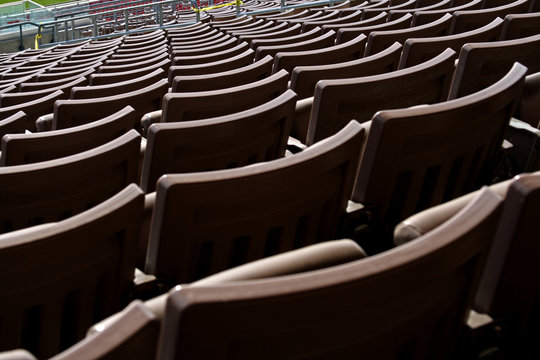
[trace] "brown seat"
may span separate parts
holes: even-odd
[[[361,34],[368,36],[372,31],[387,30],[392,30],[409,28],[411,23],[412,15],[410,14],[405,14],[405,15],[395,20],[379,24],[371,24],[366,26],[354,27],[349,28],[347,27],[339,29],[336,36],[336,45],[350,40]]]
[[[17,124],[21,126],[17,132],[24,132],[25,130],[36,131],[36,120],[41,116],[52,112],[56,100],[66,97],[65,96],[62,90],[57,90],[50,94],[34,100],[10,106],[0,108],[0,119],[4,120],[22,110],[23,108],[26,115],[26,123],[19,122]]]
[[[449,97],[451,99],[467,95],[482,89],[492,84],[510,69],[510,68],[516,60],[529,68],[529,74],[540,72],[540,35],[535,35],[530,37],[520,39],[494,42],[478,43],[465,44],[460,53],[459,60]]]
[[[132,129],[139,123],[140,119],[136,117],[136,112],[132,107],[128,106],[123,109],[111,115],[84,125],[76,126],[65,129],[49,131],[40,133],[20,134],[9,134],[3,137],[2,136],[0,166],[9,166],[26,164],[50,160],[79,153],[107,143]]]
[[[489,42],[497,40],[501,31],[503,20],[499,18],[495,18],[491,23],[474,30],[452,35],[421,38],[410,38],[405,41],[399,68],[403,68],[415,65],[427,60],[446,48],[450,48],[459,53],[463,44],[474,42]]]
[[[402,46],[398,43],[394,43],[386,49],[374,55],[355,60],[327,65],[301,66],[296,66],[292,72],[291,79],[290,88],[296,92],[300,99],[309,97],[313,95],[316,83],[320,80],[327,79],[335,79],[364,76],[390,72],[396,70],[398,65]]]
[[[529,0],[518,0],[499,7],[477,10],[462,10],[454,12],[453,15],[452,24],[450,30],[450,34],[455,34],[460,33],[474,29],[489,23],[498,17],[504,18],[508,14],[526,12],[529,5]]]
[[[412,26],[416,26],[426,24],[439,18],[447,13],[452,14],[456,11],[463,10],[476,10],[480,9],[483,2],[483,0],[477,0],[467,1],[463,4],[455,5],[456,1],[454,0],[452,7],[448,8],[433,10],[420,10],[414,13],[412,21]]]
[[[169,50],[172,54],[174,51],[174,49],[184,49],[202,47],[219,44],[220,43],[226,41],[232,37],[226,34],[220,33],[201,39],[197,40],[183,41],[175,43],[171,43]]]
[[[113,195],[129,184],[137,181],[137,171],[140,155],[140,137],[136,131],[132,130],[109,143],[87,151],[66,157],[32,164],[13,166],[0,167],[0,189],[2,200],[0,212],[0,233],[6,232],[48,222],[60,220],[81,212]]]
[[[409,13],[413,14],[420,11],[425,11],[441,9],[447,9],[451,6],[452,2],[451,0],[443,0],[434,4],[426,5],[427,6],[418,7],[410,9],[400,9],[390,10],[388,13],[388,21],[400,17],[405,14]],[[435,20],[437,19],[432,19]]]
[[[56,87],[62,87],[67,84],[71,83],[75,83],[82,78],[87,79],[89,75],[94,73],[95,71],[94,69],[90,69],[85,72],[76,75],[61,79],[48,81],[38,82],[23,82],[18,85],[18,88],[20,92],[34,91],[43,90]]]
[[[309,40],[316,38],[320,35],[320,28],[315,28],[311,30],[304,33],[287,36],[280,35],[275,37],[276,33],[272,34],[275,36],[261,37],[263,38],[258,37],[250,41],[250,47],[256,50],[259,46],[270,46],[285,45],[292,44]]]
[[[0,294],[2,305],[0,312],[3,325],[0,329],[0,349],[5,350],[23,346],[41,358],[49,357],[80,340],[89,326],[99,320],[121,309],[126,300],[127,293],[133,283],[138,230],[143,211],[144,195],[138,187],[132,184],[116,195],[91,209],[60,222],[40,225],[0,236],[0,272],[4,278],[5,289]]]
[[[172,57],[187,56],[194,56],[205,55],[230,49],[239,44],[237,38],[229,36],[223,37],[212,43],[200,44],[185,46],[176,46],[172,47],[170,51]]]
[[[289,75],[284,69],[277,73],[264,79],[252,83],[229,88],[199,92],[179,93],[167,93],[163,98],[163,109],[161,113],[146,114],[142,121],[142,127],[146,130],[152,123],[161,122],[174,122],[192,120],[196,120],[225,115],[245,110],[262,104],[277,97],[286,91]]]
[[[535,214],[536,210],[540,204],[540,172],[533,174],[524,174],[510,180],[490,186],[505,199],[501,219],[495,233],[493,246],[482,277],[475,302],[475,310],[488,314],[500,324],[504,318],[506,340],[505,344],[513,354],[525,355],[535,347],[536,325],[539,319],[535,309],[538,303],[538,282],[531,279],[530,265],[534,263],[540,250],[534,241],[539,237]],[[470,202],[475,193],[471,193],[452,201],[424,211],[409,218],[396,227],[395,236],[401,243],[410,241],[423,234],[460,210]]]
[[[360,35],[354,39],[345,43],[320,49],[300,51],[291,51],[279,52],[275,55],[274,60],[273,72],[277,72],[281,69],[286,69],[290,74],[296,66],[320,65],[337,63],[355,60],[362,57],[366,42],[366,35]]]
[[[166,77],[166,72],[162,69],[156,69],[156,70],[148,74],[128,80],[118,82],[112,84],[88,86],[78,86],[71,88],[71,99],[81,99],[96,98],[123,94],[138,90],[153,84]]]
[[[271,75],[272,71],[273,60],[271,56],[266,56],[265,58],[248,65],[227,71],[209,74],[194,75],[176,76],[172,82],[171,92],[187,92],[204,91],[220,89],[232,87],[250,83],[261,80]]]
[[[448,222],[408,246],[391,250],[383,254],[320,270],[282,277],[197,286],[184,285],[173,290],[169,296],[158,358],[162,360],[186,358],[213,359],[225,357],[263,359],[294,359],[304,357],[335,359],[348,358],[384,359],[411,358],[418,354],[421,359],[444,359],[452,354],[461,332],[492,237],[500,209],[501,200],[487,190],[472,206]]]
[[[287,28],[287,23],[283,22],[267,21],[264,27],[262,26],[256,29],[247,29],[232,31],[228,33],[233,36],[238,38],[243,35],[247,35],[268,34],[282,30]],[[239,39],[240,43],[243,40]]]
[[[412,9],[420,5],[420,1],[412,0],[408,0],[406,1],[395,2],[389,5],[391,6],[387,6],[380,8],[378,7],[365,9],[364,8],[362,18],[365,19],[369,18],[375,15],[380,11],[388,12],[392,10],[403,9]]]
[[[28,124],[28,121],[26,115],[23,111],[19,111],[4,119],[0,120],[0,137],[3,137],[5,134],[24,133]]]
[[[136,70],[142,67],[148,67],[153,66],[162,62],[169,59],[169,54],[166,52],[156,52],[152,58],[145,60],[137,60],[129,64],[118,65],[118,64],[108,64],[100,66],[98,70],[100,74],[101,73],[114,73],[127,71]]]
[[[415,37],[443,36],[448,34],[451,18],[450,14],[446,14],[439,19],[424,25],[414,26],[410,28],[393,30],[379,31],[372,31],[369,35],[365,50],[364,56],[368,56],[381,51],[395,42],[404,43],[408,38]],[[436,52],[434,55],[441,52]],[[442,52],[445,49],[441,49]]]
[[[158,69],[163,69],[167,73],[171,64],[170,59],[166,58],[157,63],[147,66],[133,70],[115,72],[111,73],[95,73],[89,76],[89,85],[103,85],[112,84],[124,81],[134,79],[132,78],[143,76],[153,72]]]
[[[378,112],[373,118],[352,200],[371,208],[376,217],[375,226],[389,235],[395,225],[407,217],[426,208],[445,202],[490,182],[502,146],[503,136],[520,93],[525,78],[526,68],[516,63],[509,73],[489,88],[462,98],[433,105]]]
[[[295,24],[291,26],[284,29],[268,33],[258,34],[260,33],[252,34],[243,34],[238,37],[239,41],[245,41],[250,43],[251,48],[253,48],[252,41],[257,40],[263,40],[285,38],[293,36],[297,36],[301,34],[301,24]]]
[[[255,26],[249,27],[248,26],[240,28],[226,30],[227,33],[236,37],[242,34],[259,33],[263,33],[273,30],[286,28],[287,24],[283,22],[279,24],[273,21],[267,21],[263,22],[261,18],[260,21],[262,21]]]
[[[199,55],[187,55],[175,56],[172,60],[172,66],[189,65],[198,65],[206,63],[210,63],[215,62],[221,60],[228,59],[236,55],[238,55],[249,49],[249,45],[245,42],[243,42],[233,47],[217,52],[213,52],[205,54]]]
[[[302,31],[305,32],[312,29],[316,27],[321,27],[325,25],[336,25],[340,24],[342,25],[347,24],[352,22],[356,22],[361,20],[362,12],[360,9],[349,14],[340,17],[336,19],[316,20],[311,20],[303,22],[302,27]]]
[[[135,109],[136,115],[139,119],[148,112],[160,109],[162,97],[168,92],[168,84],[166,80],[162,79],[157,82],[141,89],[119,95],[108,96],[99,98],[82,99],[74,100],[60,100],[55,103],[53,116],[41,117],[37,122],[38,131],[56,130],[84,124],[97,120],[101,117],[107,116],[114,112],[118,111],[129,105]]]
[[[361,27],[370,25],[376,25],[385,23],[387,18],[387,13],[383,11],[375,16],[368,19],[351,22],[334,24],[327,24],[321,25],[322,31],[325,32],[331,30],[338,32],[340,28]]]
[[[284,156],[288,138],[294,115],[296,95],[289,89],[284,94],[257,107],[233,114],[209,119],[169,123],[159,123],[151,125],[148,132],[146,151],[143,166],[141,185],[145,192],[155,191],[155,184],[161,175],[171,173],[183,173],[223,169],[237,167],[259,162],[272,160]]]
[[[169,278],[173,284],[194,280],[246,262],[307,245],[335,238],[340,217],[344,215],[358,163],[359,152],[362,146],[363,131],[358,123],[351,123],[341,133],[294,156],[241,168],[189,174],[165,175],[158,182],[146,263],[146,272]],[[184,215],[185,210],[195,216]]]
[[[308,40],[302,41],[295,43],[284,44],[280,45],[258,46],[256,50],[255,59],[257,60],[267,55],[277,56],[275,55],[280,52],[299,51],[313,50],[318,49],[322,49],[334,45],[335,39],[335,31],[329,31],[315,38]],[[319,33],[321,28],[315,28]]]
[[[346,79],[332,80],[322,80],[317,83],[314,97],[306,140],[308,146],[338,131],[351,119],[355,119],[361,122],[368,122],[377,111],[387,109],[442,102],[447,98],[454,66],[455,51],[448,49],[436,57],[419,65],[385,74]]]
[[[517,39],[534,35],[540,34],[540,12],[535,13],[517,14],[511,14],[507,15],[504,19],[504,23],[503,28],[501,32],[501,40],[508,40]]]
[[[155,359],[158,339],[160,332],[160,325],[163,321],[168,293],[143,302],[135,300],[122,311],[96,324],[89,330],[86,338],[51,360],[88,359],[101,358],[108,356],[114,358],[145,359]],[[256,261],[224,271],[190,284],[194,287],[228,283],[241,280],[249,280],[280,276],[330,267],[362,258],[366,255],[359,246],[351,240],[341,240],[327,241]],[[3,358],[0,352],[0,360],[8,360]],[[27,360],[25,357],[17,360]],[[36,360],[30,356],[29,360]]]
[[[168,71],[168,79],[171,83],[175,76],[186,75],[196,75],[216,73],[230,70],[253,63],[255,52],[251,49],[247,49],[247,50],[235,56],[225,59],[209,63],[191,65],[171,66]]]

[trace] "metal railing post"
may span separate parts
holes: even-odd
[[[74,40],[75,38],[75,21],[73,18],[71,21],[71,39]]]
[[[19,29],[20,41],[19,50],[24,50],[23,37],[22,24],[19,25]]]
[[[160,3],[158,7],[159,11],[159,23],[158,23],[160,27],[163,27],[163,20],[164,16],[163,7],[161,3]],[[155,15],[158,16],[158,14]]]
[[[92,17],[93,29],[93,36],[98,36],[98,32],[97,19],[97,15],[93,15]]]
[[[68,20],[64,21],[64,32],[65,42],[68,42],[68,21],[66,21]]]
[[[127,9],[125,11],[124,9],[124,13],[125,29],[126,33],[129,32],[129,13]]]

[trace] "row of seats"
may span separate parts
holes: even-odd
[[[0,78],[1,198],[0,272],[11,282],[2,298],[0,349],[23,347],[40,357],[50,357],[82,339],[89,326],[120,310],[133,299],[165,291],[175,285],[200,281],[143,303],[136,302],[104,323],[104,334],[90,335],[57,358],[111,358],[244,357],[357,357],[358,353],[385,358],[408,357],[441,358],[455,351],[470,307],[494,316],[508,316],[472,302],[496,226],[509,216],[500,216],[501,200],[487,190],[463,213],[419,239],[391,249],[409,239],[393,233],[395,226],[407,217],[490,183],[500,164],[511,160],[511,172],[538,171],[538,77],[539,37],[532,26],[515,39],[501,38],[501,30],[513,21],[509,15],[462,32],[449,32],[457,14],[441,15],[424,25],[411,25],[412,12],[402,12],[400,30],[367,30],[340,44],[339,36],[347,21],[391,20],[391,11],[434,6],[429,3],[347,3],[328,8],[296,10],[272,16],[234,17],[228,9],[208,10],[212,22],[137,35],[11,54],[2,61]],[[429,42],[436,39],[416,61],[406,61],[415,40]],[[223,281],[265,278],[316,269],[320,271],[247,283],[212,286]],[[349,249],[336,260],[329,239],[351,237],[365,249],[346,241],[334,246]],[[319,243],[312,247],[226,272],[241,264]],[[379,326],[380,339],[351,329],[365,329]],[[488,10],[511,5],[485,1],[482,6]],[[535,237],[531,226],[524,225],[524,238]],[[143,269],[150,281],[133,276]],[[340,30],[324,28],[325,24],[344,25]],[[389,332],[401,339],[388,345]],[[314,252],[316,260],[296,260]],[[489,31],[496,35],[490,38],[474,37]],[[468,5],[453,1],[440,7]],[[501,148],[505,137],[514,145]]]

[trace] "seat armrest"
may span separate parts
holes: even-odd
[[[54,113],[49,113],[51,114],[44,115],[39,117],[36,121],[36,126],[37,132],[51,131],[52,129],[52,125],[54,117]]]
[[[146,259],[146,255],[148,243],[150,232],[150,228],[152,217],[153,210],[155,202],[156,193],[153,192],[145,195],[144,210],[143,218],[140,232],[139,249],[137,263],[137,267],[144,269]]]
[[[413,240],[425,234],[435,228],[449,219],[466,206],[477,194],[479,190],[468,194],[442,204],[425,210],[416,214],[401,222],[395,228],[393,242],[397,246]],[[490,186],[490,189],[504,198],[507,190],[514,179],[510,179]]]
[[[291,131],[291,135],[298,139],[301,142],[305,144],[306,142],[313,101],[314,97],[303,99],[297,101],[295,111],[295,115]]]
[[[349,239],[327,241],[265,258],[230,269],[218,273],[197,281],[188,286],[203,286],[220,284],[230,282],[269,278],[279,276],[290,275],[320,269],[345,263],[359,259],[364,258],[366,255],[362,248],[353,241]]]
[[[144,114],[141,120],[141,129],[144,137],[146,137],[148,132],[149,127],[154,123],[156,123],[161,122],[162,110],[157,110]]]

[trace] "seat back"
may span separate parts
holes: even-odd
[[[321,142],[294,156],[235,169],[187,174],[166,175],[158,181],[156,200],[152,221],[146,264],[146,271],[167,278],[174,284],[192,281],[240,264],[285,251],[334,238],[340,218],[345,210],[351,191],[363,138],[363,130],[358,123],[353,122],[329,140]]]
[[[443,36],[448,34],[449,26],[450,28],[451,15],[445,13],[441,18],[427,24],[412,27],[403,29],[380,31],[372,31],[369,35],[365,50],[364,56],[368,56],[379,52],[386,48],[395,42],[403,43],[408,39],[412,37],[420,37]],[[439,53],[445,49],[443,49],[436,53]]]
[[[201,119],[229,114],[245,110],[257,106],[275,98],[286,91],[289,75],[285,70],[281,71],[273,75],[258,81],[249,84],[223,89],[197,92],[181,93],[167,93],[163,98],[162,122],[175,122]]]
[[[164,360],[187,358],[238,359],[295,359],[303,357],[332,359],[341,358],[391,359],[408,358],[442,359],[450,356],[461,332],[500,211],[500,198],[486,190],[473,205],[437,229],[411,244],[391,250],[383,254],[320,270],[289,276],[202,286],[182,286],[171,292],[167,304],[161,343],[158,358]]]
[[[421,38],[409,38],[404,42],[403,51],[399,67],[404,68],[416,65],[431,58],[445,49],[450,48],[459,53],[464,44],[474,42],[481,42],[496,41],[500,35],[503,19],[497,18],[489,24],[477,29],[454,35],[440,36]]]
[[[40,358],[49,357],[81,339],[90,325],[119,310],[133,281],[140,223],[143,213],[144,195],[136,185],[132,184],[115,196],[83,213],[60,222],[40,225],[0,236],[0,267],[5,287],[0,294],[1,307],[0,350],[22,347],[30,351]]]
[[[168,92],[168,82],[164,79],[161,80],[140,89],[118,95],[86,99],[68,100],[60,100],[55,103],[54,108],[54,116],[52,124],[52,128],[56,130],[86,124],[120,110],[129,105],[135,109],[136,115],[139,119],[146,113],[160,109],[162,97]]]
[[[18,130],[23,133],[25,130],[36,131],[36,125],[35,123],[39,116],[51,113],[54,107],[55,102],[65,97],[64,92],[60,90],[57,90],[50,94],[34,100],[15,105],[0,108],[0,119],[5,120],[14,115],[23,109],[26,115],[26,121],[23,125],[21,121],[17,124],[22,126]]]
[[[430,104],[444,101],[447,97],[454,66],[455,51],[448,49],[436,57],[419,65],[385,74],[338,80],[321,80],[316,84],[314,99],[308,129],[306,144],[312,144],[340,130],[351,118],[361,122],[369,121],[376,112],[380,110],[404,107],[422,104]]]
[[[42,223],[60,220],[81,212],[108,198],[122,189],[130,183],[135,182],[140,155],[140,135],[134,130],[102,146],[71,156],[39,163],[15,166],[0,167],[0,195],[2,199],[0,213],[0,233],[6,232]]]
[[[216,118],[170,123],[160,123],[154,124],[149,128],[141,181],[142,187],[145,192],[151,192],[155,190],[155,184],[161,175],[169,173],[183,173],[223,169],[243,166],[258,162],[272,160],[284,156],[287,143],[294,116],[296,97],[293,91],[289,90],[275,99],[254,108],[237,113]]]
[[[535,73],[540,71],[540,35],[535,35],[530,37],[513,40],[479,43],[474,43],[466,44],[462,49],[459,56],[459,60],[454,77],[452,87],[449,95],[449,99],[453,99],[473,93],[482,89],[494,83],[504,75],[512,66],[516,61],[528,67],[530,74]]]
[[[134,128],[141,121],[136,116],[135,110],[131,107],[127,107],[111,115],[99,120],[94,121],[88,124],[72,127],[66,129],[24,134],[8,134],[2,138],[1,149],[0,166],[9,166],[26,164],[50,160],[79,153],[107,143]]]
[[[503,141],[503,137],[523,85],[526,68],[516,63],[509,73],[491,87],[463,98],[434,105],[396,110],[381,111],[374,116],[355,188],[353,199],[367,206],[374,206],[378,222],[389,232],[400,221],[414,213],[457,197],[489,182]]]
[[[233,87],[261,80],[271,75],[272,71],[272,66],[273,60],[271,56],[267,57],[248,65],[227,71],[209,74],[176,76],[172,82],[172,92],[189,92],[213,90]]]

